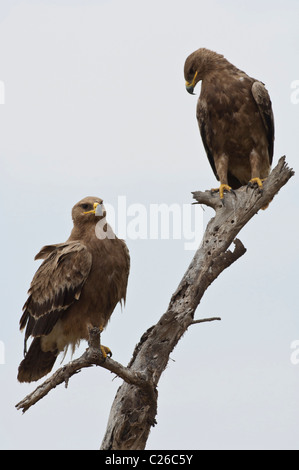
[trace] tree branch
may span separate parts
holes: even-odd
[[[89,347],[81,357],[75,360],[70,362],[59,369],[48,379],[20,402],[15,406],[18,410],[22,409],[23,413],[27,411],[32,406],[44,397],[59,384],[64,383],[67,388],[70,377],[80,372],[84,368],[90,367],[94,365],[103,367],[121,378],[128,383],[141,388],[147,393],[152,394],[152,388],[150,380],[147,380],[145,374],[137,371],[132,371],[124,366],[108,357],[104,360],[100,347],[100,337],[101,331],[97,328],[92,328],[89,332]]]
[[[261,208],[266,206],[294,174],[293,170],[289,169],[285,162],[285,157],[282,157],[265,182],[263,192],[252,189],[247,189],[243,187],[236,191],[236,196],[229,194],[225,194],[225,206],[223,207],[217,195],[213,195],[210,191],[193,193],[194,198],[200,203],[214,208],[216,213],[208,224],[200,246],[176,291],[171,298],[167,311],[156,324],[145,333],[136,347],[129,365],[131,370],[147,370],[152,376],[153,382],[156,386],[161,375],[167,365],[171,352],[187,329],[194,321],[194,313],[205,291],[221,272],[244,254],[246,250],[241,242],[235,238],[239,231]],[[102,450],[116,449],[127,450],[144,449],[151,427],[156,422],[157,402],[148,401],[137,388],[124,383],[118,391],[111,409],[105,436],[101,446]],[[234,252],[227,250],[233,241],[235,245]]]
[[[244,225],[262,208],[269,204],[282,187],[294,175],[294,171],[288,168],[285,162],[285,157],[282,157],[265,182],[262,191],[244,187],[236,191],[236,195],[225,193],[225,206],[220,203],[219,195],[215,195],[208,191],[203,192],[197,191],[192,194],[197,203],[208,205],[215,210],[215,217],[208,223],[203,239],[177,289],[172,296],[167,310],[157,323],[146,331],[136,346],[130,363],[125,367],[109,358],[104,361],[100,351],[100,332],[95,328],[90,333],[89,347],[83,355],[60,369],[16,406],[25,411],[43,397],[60,383],[68,383],[69,378],[85,367],[96,365],[106,368],[122,378],[124,382],[118,390],[113,403],[101,449],[106,450],[112,449],[135,450],[144,448],[151,428],[156,423],[155,419],[157,411],[157,394],[156,387],[169,359],[170,354],[190,325],[221,319],[217,317],[208,319],[194,320],[194,313],[207,288],[219,275],[224,270],[247,252],[241,241],[235,238]],[[235,246],[233,252],[228,249],[233,242]]]
[[[191,325],[198,324],[206,322],[219,321],[221,321],[221,318],[219,317],[214,317],[210,318],[206,318],[204,319],[193,320],[191,323]]]

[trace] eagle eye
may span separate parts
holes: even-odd
[[[81,205],[81,207],[85,210],[86,210],[90,207],[89,204],[85,204],[87,203]]]
[[[195,72],[194,68],[192,67],[194,66],[192,66],[189,71],[189,76],[192,80],[193,79]]]

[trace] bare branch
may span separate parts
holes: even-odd
[[[67,384],[70,377],[85,367],[96,365],[106,368],[124,380],[114,399],[101,449],[106,450],[135,450],[144,448],[151,428],[156,423],[155,419],[157,411],[157,392],[155,388],[169,360],[170,354],[190,325],[211,321],[221,320],[218,316],[194,321],[194,315],[202,297],[209,286],[224,270],[245,254],[246,250],[241,241],[236,238],[237,234],[258,211],[268,205],[281,188],[294,175],[294,171],[288,168],[285,162],[285,157],[282,157],[265,182],[262,192],[244,187],[237,190],[235,195],[229,193],[225,194],[225,205],[220,204],[219,195],[214,195],[209,191],[195,191],[193,196],[197,203],[207,205],[215,209],[215,215],[207,225],[203,239],[177,289],[172,296],[167,310],[156,324],[144,333],[135,349],[128,368],[109,358],[104,361],[100,349],[100,333],[97,328],[90,331],[89,347],[83,355],[60,369],[16,406],[24,412],[58,385],[64,382]],[[233,251],[228,249],[233,242],[235,246]]]
[[[145,375],[137,371],[132,371],[124,366],[108,357],[104,360],[100,347],[100,329],[96,328],[92,328],[89,332],[90,336],[89,341],[89,347],[81,357],[75,360],[70,362],[59,369],[48,379],[20,402],[15,406],[18,410],[22,409],[23,413],[27,411],[32,406],[44,397],[53,389],[58,385],[64,383],[67,388],[70,377],[80,372],[84,368],[90,367],[94,365],[103,367],[121,378],[128,383],[143,388],[143,390],[150,394],[152,393],[152,386],[150,380],[146,379]]]
[[[192,193],[199,204],[205,204],[215,209],[216,213],[207,226],[202,242],[177,289],[171,299],[167,310],[155,326],[151,327],[143,336],[135,349],[134,354],[129,366],[131,370],[148,370],[152,375],[153,383],[158,384],[159,379],[167,364],[171,352],[187,329],[194,321],[194,313],[201,299],[209,285],[217,278],[220,273],[243,255],[246,251],[241,241],[234,238],[242,228],[259,210],[267,205],[294,173],[285,163],[285,157],[282,157],[264,184],[263,194],[253,189],[240,188],[235,195],[225,193],[225,206],[223,207],[219,199],[219,195],[212,195],[210,191]],[[103,450],[115,449],[128,450],[144,449],[151,427],[155,422],[157,403],[147,400],[135,387],[131,387],[124,383],[118,391],[111,409],[106,432],[101,446]],[[233,241],[235,245],[234,251],[227,250]]]
[[[203,323],[207,322],[220,321],[221,321],[221,318],[219,317],[210,317],[212,318],[207,318],[195,320],[194,319],[191,323],[191,325]]]

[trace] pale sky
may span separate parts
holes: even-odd
[[[186,207],[192,202],[191,191],[211,189],[216,181],[203,148],[195,116],[197,97],[186,94],[183,72],[185,58],[198,47],[206,47],[221,53],[236,66],[265,83],[272,99],[276,128],[274,163],[285,153],[289,165],[297,170],[299,107],[292,87],[299,76],[299,0],[254,0],[241,2],[234,0],[75,0],[2,0],[0,6],[0,81],[5,85],[5,104],[0,104],[1,152],[2,248],[0,356],[1,399],[0,404],[0,449],[96,449],[100,447],[115,394],[122,381],[100,367],[87,369],[71,379],[67,390],[61,385],[24,415],[13,407],[38,384],[17,384],[16,376],[23,349],[23,336],[17,327],[32,277],[39,265],[33,258],[43,245],[61,242],[68,238],[71,228],[71,207],[88,194],[100,197],[124,218],[130,229],[126,240],[132,256],[126,308],[117,307],[101,340],[112,349],[114,359],[126,366],[141,335],[160,318],[195,252],[186,249],[187,219],[199,232],[213,214],[212,210],[193,207],[188,220]],[[281,191],[266,211],[261,211],[239,235],[248,252],[216,280],[206,293],[196,313],[196,317],[221,316],[222,322],[196,325],[186,333],[174,351],[159,384],[157,424],[150,434],[146,449],[299,449],[299,365],[291,362],[291,343],[299,340],[298,277],[298,200],[296,175]],[[182,237],[152,239],[148,236],[135,240],[137,208],[148,216],[151,206],[159,204],[182,207]],[[84,351],[86,344],[82,344],[75,357]]]

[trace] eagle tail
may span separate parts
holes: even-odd
[[[41,347],[41,337],[36,337],[32,342],[28,351],[25,357],[19,366],[18,373],[17,377],[19,382],[29,382],[36,381],[51,371],[54,364],[58,355],[58,351],[50,351],[44,352]]]

